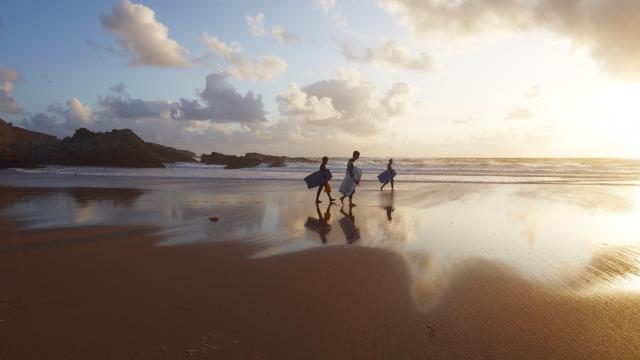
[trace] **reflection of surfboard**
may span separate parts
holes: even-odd
[[[346,239],[348,243],[352,243],[359,239],[360,239],[360,234],[359,230],[355,225],[352,219],[348,217],[345,217],[341,219],[340,218],[339,223],[341,228],[345,235]]]
[[[322,174],[321,171],[317,171],[313,173],[304,178],[304,180],[306,183],[308,188],[312,188],[320,186],[324,184],[325,182],[325,178]],[[325,174],[327,179],[331,179],[332,176],[330,170],[326,169],[326,173]]]
[[[393,178],[394,178],[396,174],[395,170],[391,169],[392,170],[386,170],[378,175],[378,180],[382,183],[384,183],[389,181]]]

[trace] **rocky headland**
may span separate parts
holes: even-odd
[[[29,167],[49,165],[123,167],[142,168],[154,168],[163,167],[166,163],[189,162],[197,162],[195,153],[144,141],[131,130],[125,129],[106,132],[93,132],[83,128],[77,129],[72,136],[62,139],[49,135],[17,127],[0,119],[0,168],[19,167]],[[312,163],[316,161],[305,158],[267,155],[253,152],[246,153],[243,157],[213,152],[201,155],[200,162],[206,164],[225,165],[225,169],[235,169],[253,167],[263,164],[273,167],[282,167],[288,162],[297,162]]]

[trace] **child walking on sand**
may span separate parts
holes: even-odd
[[[322,190],[324,189],[330,201],[334,203],[335,199],[331,197],[331,188],[329,182],[331,178],[330,172],[326,166],[328,162],[328,158],[329,157],[325,156],[322,158],[322,162],[320,166],[320,172],[324,180],[323,184],[321,184],[318,188],[316,199],[316,203],[321,203],[321,200],[319,200],[320,195]]]
[[[343,203],[344,198],[348,196],[350,202],[350,206],[357,206],[352,201],[356,186],[359,186],[360,178],[361,174],[361,170],[355,166],[355,161],[357,161],[360,155],[359,151],[354,151],[352,158],[348,162],[345,177],[341,185],[339,191],[344,195],[340,197],[341,203]]]
[[[394,188],[394,181],[393,179],[395,175],[395,172],[392,167],[393,161],[393,159],[389,159],[388,163],[387,170],[388,171],[392,173],[392,175],[390,178],[390,179],[383,183],[380,189],[382,191],[385,185],[387,185],[390,181],[391,185],[391,189],[393,192]]]

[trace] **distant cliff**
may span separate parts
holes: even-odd
[[[13,126],[9,123],[0,120],[0,167],[18,167],[44,165],[105,166],[112,167],[164,167],[164,163],[179,162],[195,162],[195,153],[188,151],[145,142],[132,131],[127,129],[101,133],[97,132],[92,132],[84,128],[76,130],[73,136],[62,139]]]
[[[53,136],[16,127],[0,119],[0,168],[15,167],[28,167],[45,165],[92,166],[146,168],[164,167],[164,163],[187,162],[196,162],[195,153],[144,141],[130,129],[114,130],[107,132],[93,132],[81,127],[71,136],[61,140]],[[227,169],[246,168],[266,164],[271,167],[282,167],[288,162],[315,163],[311,159],[296,157],[276,156],[250,152],[242,156],[229,155],[213,152],[209,154],[202,154],[200,162],[207,164],[225,165]]]
[[[60,141],[56,137],[37,132],[31,131],[17,127],[0,119],[0,168],[28,166],[33,165],[29,158],[34,148],[44,145],[51,145]]]
[[[164,167],[162,158],[151,149],[146,143],[130,130],[115,130],[98,134],[82,128],[75,131],[73,136],[65,138],[57,143],[36,147],[31,154],[31,161],[36,164],[49,164],[83,166],[137,167]]]

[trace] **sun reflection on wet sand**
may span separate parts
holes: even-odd
[[[246,241],[260,245],[251,258],[264,258],[326,246],[361,246],[381,248],[397,253],[405,259],[414,279],[414,295],[420,306],[431,306],[443,290],[454,266],[469,259],[483,259],[509,266],[530,281],[584,291],[605,280],[607,287],[634,288],[638,281],[637,248],[640,244],[640,230],[636,225],[640,219],[640,190],[634,187],[539,185],[431,184],[406,184],[395,192],[377,192],[372,184],[366,184],[358,193],[359,206],[353,208],[325,203],[316,208],[309,193],[293,182],[241,182],[233,186],[224,181],[210,182],[189,182],[185,184],[139,183],[140,189],[73,187],[43,188],[5,188],[0,197],[3,215],[24,220],[30,228],[62,227],[93,224],[140,224],[160,226],[160,235],[166,237],[157,246],[175,246],[223,241]],[[208,216],[221,216],[217,224],[206,220]]]

